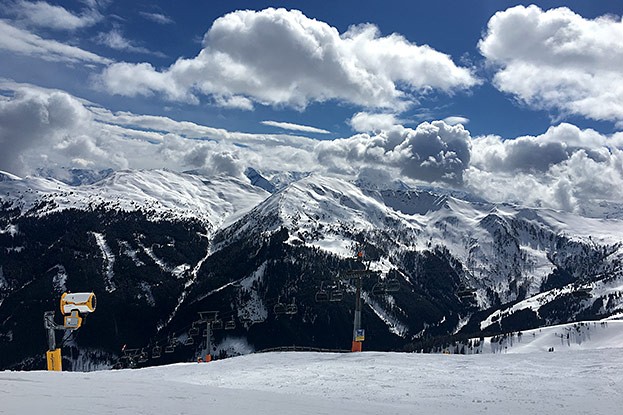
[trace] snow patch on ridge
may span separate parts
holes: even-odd
[[[238,299],[237,316],[242,321],[251,321],[249,322],[264,321],[268,316],[268,311],[256,288],[258,283],[262,281],[265,275],[267,265],[264,261],[253,274],[240,281],[242,290],[238,292],[239,297]],[[241,297],[243,291],[248,294],[248,298],[245,302]]]
[[[12,237],[14,237],[19,233],[18,228],[16,225],[10,224],[3,229],[0,229],[0,234],[8,234]]]
[[[154,307],[156,304],[155,299],[152,292],[151,287],[147,282],[143,281],[141,281],[140,286],[142,293],[138,295],[140,299],[141,298],[144,298],[147,303],[151,306]]]
[[[63,265],[58,264],[50,270],[56,269],[56,273],[53,277],[52,281],[55,292],[59,293],[63,293],[67,291],[66,283],[68,276],[66,270]]]
[[[116,285],[113,280],[114,274],[113,268],[116,259],[110,248],[107,244],[103,234],[95,232],[90,232],[94,237],[99,248],[103,256],[104,262],[104,276],[105,288],[108,293],[112,292],[117,289]]]
[[[405,338],[409,330],[407,326],[402,323],[396,318],[390,315],[384,308],[365,292],[362,292],[362,296],[366,303],[372,310],[388,327],[391,333],[395,334],[403,338]]]

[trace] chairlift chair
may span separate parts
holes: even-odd
[[[298,313],[298,308],[296,304],[293,299],[292,303],[286,305],[286,312],[285,314],[289,315],[293,315]]]
[[[223,321],[219,319],[215,319],[211,324],[212,329],[214,330],[218,330],[223,329]]]
[[[171,344],[170,344],[165,347],[164,352],[168,354],[173,353],[175,350],[175,346]]]
[[[156,346],[152,348],[152,358],[155,359],[159,358],[161,357],[162,349],[160,346]]]
[[[329,301],[333,302],[337,302],[342,301],[342,300],[344,296],[344,289],[337,287],[333,289],[332,289],[330,293],[330,296]]]
[[[400,290],[400,283],[398,279],[396,278],[389,278],[385,283],[385,291],[388,292],[396,292]]]
[[[475,295],[475,289],[467,287],[463,287],[462,289],[461,287],[457,293],[457,295],[461,298],[473,298]]]
[[[232,319],[226,322],[225,325],[225,330],[232,330],[236,328],[236,324],[234,319],[232,316]]]
[[[385,293],[386,291],[386,284],[383,282],[378,282],[373,286],[372,290],[372,294],[375,295],[381,295]]]
[[[188,333],[189,336],[194,337],[199,335],[199,328],[196,323],[193,323]]]
[[[138,363],[144,363],[148,361],[149,357],[147,352],[146,352],[144,348],[138,355],[137,359]]]
[[[193,338],[192,337],[188,337],[184,342],[184,343],[186,346],[190,346],[194,344],[195,343]]]
[[[139,349],[134,349],[126,348],[123,350],[124,356],[132,358],[138,356],[139,352],[140,353]]]
[[[315,297],[315,301],[318,302],[325,302],[329,301],[329,295],[327,291],[323,289],[323,284],[321,281],[321,285],[319,291],[316,292]]]
[[[459,288],[457,295],[461,301],[469,305],[475,304],[476,300],[476,290],[473,288],[469,287],[464,284],[462,284]]]
[[[456,293],[459,297],[473,297],[476,292],[476,290],[463,283],[464,284],[459,285],[459,288]]]
[[[286,306],[284,303],[278,302],[278,303],[274,305],[273,312],[277,315],[286,314],[287,310]]]

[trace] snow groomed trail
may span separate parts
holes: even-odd
[[[51,414],[86,413],[90,415],[119,414],[216,414],[220,415],[364,414],[617,414],[623,405],[623,349],[600,349],[553,353],[454,355],[408,354],[368,352],[351,354],[289,353],[255,354],[203,364],[188,363],[142,369],[83,373],[25,372],[0,372],[0,414]]]

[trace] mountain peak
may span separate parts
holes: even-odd
[[[276,187],[256,170],[250,167],[246,170],[245,174],[250,180],[252,185],[262,188],[270,193],[274,193],[276,191]]]

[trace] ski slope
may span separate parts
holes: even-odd
[[[616,348],[623,348],[623,321],[617,320],[610,321],[593,321],[563,324],[519,332],[510,333],[505,335],[485,338],[479,348],[478,353],[507,353],[526,354],[546,352],[550,349],[560,352],[569,351],[594,350]],[[470,354],[475,352],[477,348],[468,349],[464,351]]]
[[[583,349],[565,348],[550,354],[532,346],[531,353],[509,353],[466,355],[418,354],[367,352],[350,354],[316,353],[270,353],[249,355],[208,363],[188,363],[134,370],[106,371],[85,373],[57,372],[0,372],[0,414],[53,414],[86,413],[93,415],[116,414],[193,414],[244,415],[341,414],[580,414],[617,414],[623,404],[623,345],[621,341],[623,322],[610,321],[600,334],[594,337],[596,348],[590,349],[591,340],[585,340]]]

